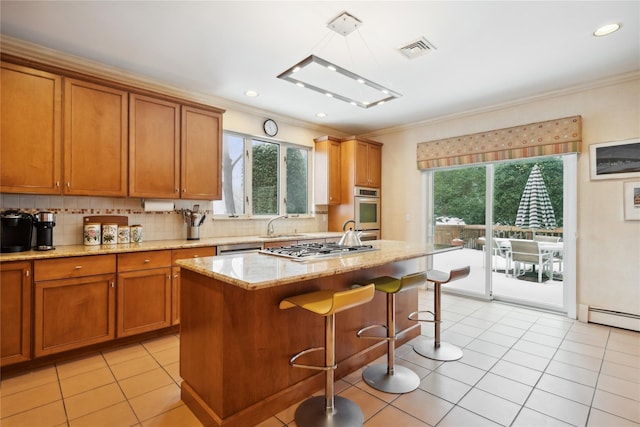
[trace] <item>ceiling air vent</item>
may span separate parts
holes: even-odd
[[[419,39],[410,43],[403,47],[399,48],[400,53],[402,53],[406,58],[412,59],[425,54],[431,51],[437,49],[423,37]]]

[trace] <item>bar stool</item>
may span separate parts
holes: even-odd
[[[325,290],[302,294],[286,298],[280,302],[279,309],[286,309],[299,307],[325,317],[325,346],[306,349],[293,356],[289,361],[291,366],[325,371],[325,396],[312,397],[304,401],[297,409],[295,415],[296,425],[303,427],[328,426],[362,426],[365,417],[358,405],[350,400],[339,396],[334,396],[334,371],[337,367],[335,359],[335,313],[343,311],[371,301],[374,296],[375,289],[373,284],[343,291]],[[325,350],[325,366],[304,365],[296,363],[297,359],[306,354],[321,350]]]
[[[427,358],[440,361],[454,361],[460,359],[463,355],[462,350],[456,346],[445,342],[440,342],[441,304],[441,285],[456,280],[461,279],[469,275],[470,271],[470,265],[459,269],[454,269],[449,272],[444,272],[436,270],[430,270],[426,272],[427,281],[434,283],[434,311],[417,311],[409,314],[408,318],[411,320],[434,323],[435,334],[435,338],[431,340],[422,341],[414,345],[414,350],[419,354]],[[432,315],[434,319],[422,319],[418,316],[422,313],[428,313]]]
[[[425,272],[421,272],[404,276],[399,279],[388,276],[374,278],[370,282],[374,284],[376,291],[387,293],[387,320],[386,325],[371,325],[361,329],[357,333],[358,338],[382,340],[387,340],[387,364],[372,365],[366,368],[362,375],[364,381],[375,389],[389,393],[407,393],[416,389],[420,383],[420,378],[414,371],[403,366],[395,366],[395,352],[396,330],[395,308],[396,294],[404,290],[414,288],[425,283],[427,279]],[[386,328],[387,333],[385,337],[361,335],[366,331],[378,327]]]

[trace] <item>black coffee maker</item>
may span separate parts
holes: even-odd
[[[31,249],[33,222],[34,218],[31,214],[15,211],[6,211],[0,215],[0,220],[1,226],[0,231],[0,252],[4,253],[15,252],[20,252],[27,251]]]
[[[34,217],[34,225],[36,229],[36,243],[35,250],[45,251],[54,249],[53,242],[53,228],[55,225],[55,215],[51,212],[39,212]]]

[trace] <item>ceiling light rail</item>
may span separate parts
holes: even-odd
[[[377,105],[381,105],[387,102],[402,96],[401,94],[332,63],[315,55],[311,55],[304,59],[277,76],[279,78],[320,93],[366,109]],[[341,94],[335,90],[330,90],[325,87],[321,87],[317,84],[310,83],[297,78],[297,73],[314,64],[319,65],[330,72],[336,72],[356,83],[374,89],[379,97],[369,100],[357,100],[352,97]]]

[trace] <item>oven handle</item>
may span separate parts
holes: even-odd
[[[361,230],[363,231],[359,231],[359,237],[361,241],[365,241],[378,240],[380,239],[380,234],[379,230]]]

